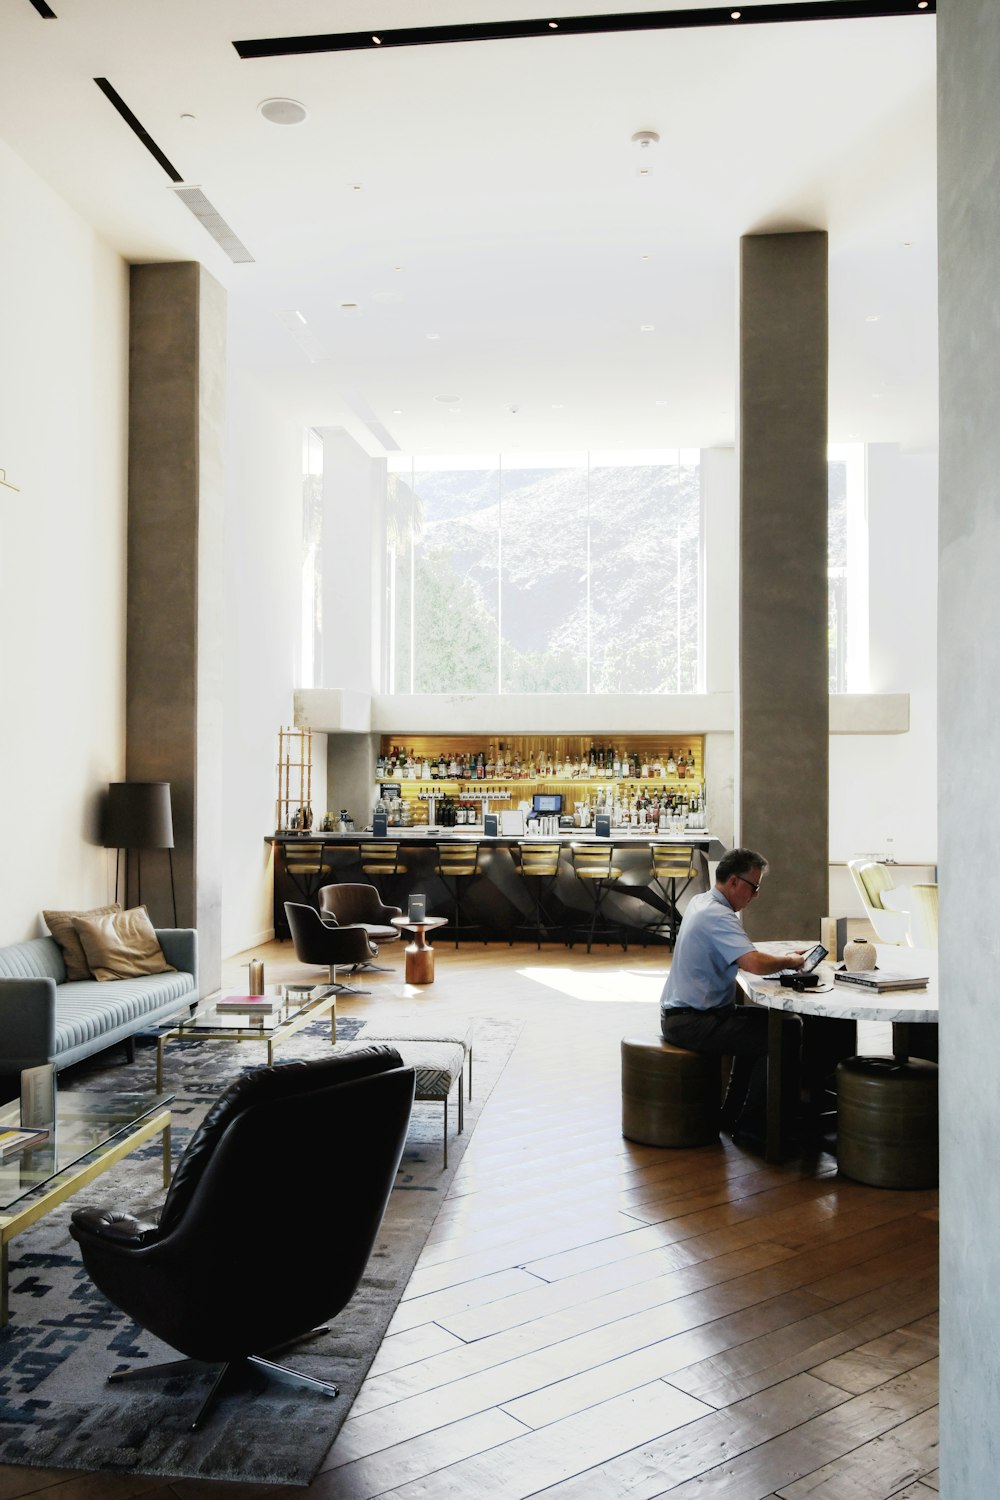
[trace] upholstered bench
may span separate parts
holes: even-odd
[[[415,1100],[419,1102],[440,1102],[443,1106],[443,1169],[447,1168],[448,1136],[448,1109],[450,1093],[457,1082],[458,1090],[458,1134],[464,1130],[464,1046],[460,1043],[429,1041],[407,1041],[394,1036],[391,1040],[405,1067],[413,1067],[416,1075]],[[374,1039],[367,1029],[362,1038],[346,1044],[345,1051],[364,1050]]]
[[[656,1036],[622,1038],[622,1135],[640,1144],[669,1147],[692,1147],[717,1141],[719,1132],[721,1063],[719,1057],[683,1050]]]
[[[468,1062],[467,1098],[472,1099],[472,1064],[474,1023],[450,1025],[405,1016],[382,1027],[366,1024],[362,1037],[363,1041],[412,1042],[432,1042],[449,1043],[455,1046],[462,1046]]]

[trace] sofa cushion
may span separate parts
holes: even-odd
[[[105,981],[159,974],[173,970],[166,960],[144,905],[124,911],[79,916],[73,920],[91,971],[96,980]]]
[[[68,982],[93,978],[79,935],[74,925],[74,920],[79,917],[93,917],[122,910],[118,902],[92,909],[64,911],[44,910],[42,916],[52,936],[62,951],[66,971],[65,977]]]
[[[168,973],[119,980],[112,985],[96,980],[80,981],[58,987],[55,1022],[56,1055],[60,1056],[93,1042],[124,1026],[141,1027],[143,1017],[158,1014],[172,999],[180,1004],[190,997],[192,979],[189,974],[172,971]]]

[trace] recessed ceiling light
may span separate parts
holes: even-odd
[[[258,111],[262,117],[270,123],[277,125],[297,125],[303,123],[308,115],[307,109],[299,102],[289,98],[276,97],[263,100],[258,106]]]
[[[441,336],[438,332],[428,332],[425,336],[428,340],[435,341],[440,340]]]
[[[735,10],[730,12],[731,17],[734,21],[738,21],[741,17],[741,11]]]
[[[403,414],[402,409],[393,409],[392,412],[393,415],[399,415]]]
[[[558,29],[558,22],[551,19],[548,23],[549,29]]]
[[[459,395],[444,395],[438,394],[433,397],[434,401],[444,404],[452,405],[460,401]]]
[[[656,400],[654,404],[658,407],[665,407],[669,404],[667,400],[661,399],[660,400]]]
[[[565,409],[564,403],[556,403],[551,406],[551,410],[561,410]]]
[[[191,122],[195,120],[195,114],[188,112],[182,112],[179,117],[182,121]]]
[[[644,253],[640,255],[640,259],[644,261],[648,261],[652,258],[648,253]]]
[[[373,34],[371,39],[374,45],[381,45],[381,37],[375,34]]]
[[[880,315],[867,315],[865,319],[866,323],[877,323],[880,319]]]
[[[359,181],[354,183],[350,184],[354,192],[360,192],[362,189],[362,185]]]
[[[640,331],[644,332],[648,332],[655,331],[655,325],[649,324],[640,325]]]

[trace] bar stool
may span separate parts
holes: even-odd
[[[467,897],[471,886],[482,874],[479,862],[480,849],[478,844],[441,843],[436,846],[437,860],[434,873],[442,880],[452,904],[453,914],[449,924],[455,935],[455,948],[459,947],[459,936],[462,931],[483,931],[482,927],[475,924],[462,924],[463,904]],[[483,935],[484,946],[488,939]]]
[[[360,862],[363,873],[370,878],[383,902],[386,903],[386,893],[383,887],[383,882],[388,883],[407,873],[407,866],[399,860],[399,843],[383,840],[371,843],[361,843],[360,848]]]
[[[559,870],[561,847],[559,843],[531,843],[520,843],[512,849],[516,870],[523,879],[534,906],[534,919],[531,928],[536,936],[536,947],[540,950],[543,933],[547,937],[553,925],[545,904],[554,884]]]
[[[627,929],[621,924],[608,923],[604,918],[604,908],[607,897],[615,882],[621,878],[622,870],[613,864],[613,850],[610,844],[574,844],[570,845],[574,873],[592,905],[591,921],[587,930],[587,952],[590,953],[595,935],[603,938],[607,942],[615,933],[625,952],[628,947]],[[567,945],[573,947],[572,938]]]
[[[285,872],[306,902],[312,905],[319,886],[324,883],[333,870],[322,842],[296,842],[283,843]]]
[[[695,849],[691,846],[651,844],[651,884],[659,889],[667,903],[668,945],[672,948],[675,944],[680,921],[677,905],[678,900],[697,873],[695,858]],[[659,931],[663,924],[662,920],[649,925],[648,931]]]

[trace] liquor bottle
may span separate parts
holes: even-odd
[[[513,775],[515,779],[520,778],[521,772],[521,768],[519,750],[515,748],[513,764]]]
[[[485,768],[486,779],[490,780],[494,779],[495,773],[495,761],[491,750],[490,755]]]
[[[621,759],[617,751],[613,751],[612,770],[612,775],[615,780],[620,780],[622,775]]]
[[[592,777],[596,775],[597,762],[594,744],[591,742],[589,753],[589,773]]]
[[[672,748],[668,748],[666,767],[666,775],[675,775],[677,771],[677,766]]]
[[[477,755],[475,773],[476,779],[481,780],[485,779],[486,771],[484,758],[482,750]]]

